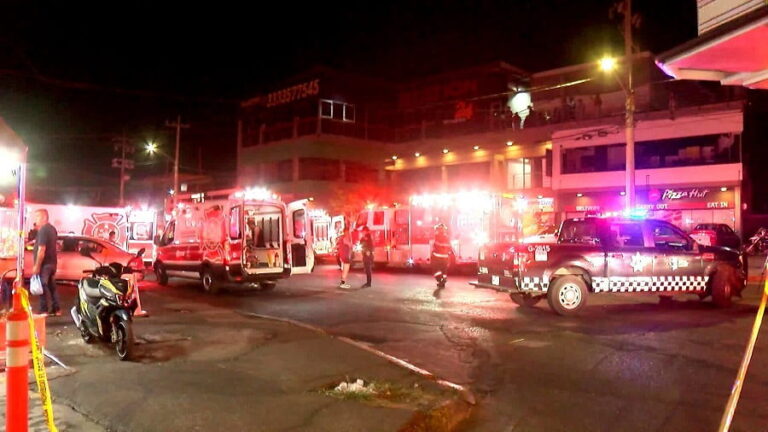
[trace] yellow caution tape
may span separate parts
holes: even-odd
[[[766,259],[763,272],[764,287],[760,305],[757,312],[750,337],[735,381],[718,429],[719,432],[727,432],[730,428],[735,412],[748,368],[750,363],[761,325],[768,299],[768,279],[766,279],[766,271],[768,268],[768,259]]]
[[[31,308],[29,301],[27,290],[22,288],[21,290],[22,307],[27,311],[32,349],[34,372],[40,398],[43,408],[43,412],[49,431],[54,432],[58,432],[54,420],[52,404],[42,351],[37,334]]]

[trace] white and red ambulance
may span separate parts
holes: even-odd
[[[224,283],[256,285],[265,290],[273,289],[278,279],[285,278],[292,274],[310,273],[314,266],[314,258],[312,248],[312,234],[306,199],[285,205],[278,196],[263,188],[251,188],[242,190],[226,190],[179,196],[176,205],[162,234],[156,238],[157,256],[154,267],[158,282],[165,285],[170,277],[191,278],[201,280],[204,290],[215,294]]]

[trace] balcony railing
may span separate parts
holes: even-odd
[[[578,95],[554,99],[533,100],[533,111],[526,109],[518,113],[503,110],[479,113],[476,118],[463,122],[423,121],[419,124],[402,125],[397,127],[384,124],[373,124],[362,121],[344,122],[334,119],[296,118],[291,122],[278,123],[245,130],[245,145],[249,146],[319,134],[340,135],[368,141],[399,143],[429,138],[436,139],[503,130],[515,130],[554,125],[623,115],[625,99],[623,91],[597,95]],[[668,111],[673,117],[678,109],[746,99],[742,89],[692,81],[669,81],[636,87],[636,112]]]

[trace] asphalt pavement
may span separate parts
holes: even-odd
[[[53,393],[104,425],[99,413],[114,405],[110,399],[117,396],[130,410],[113,418],[121,430],[179,430],[175,422],[153,429],[141,421],[160,416],[189,419],[185,430],[195,430],[193,418],[229,425],[229,413],[255,409],[269,403],[255,395],[256,387],[268,392],[300,388],[302,396],[293,405],[315,407],[304,392],[335,381],[356,368],[333,368],[336,363],[362,355],[328,343],[329,354],[314,355],[316,348],[301,328],[279,322],[287,340],[271,337],[275,323],[248,317],[255,314],[286,318],[322,328],[331,335],[348,337],[473,390],[478,402],[471,418],[463,424],[462,431],[698,431],[716,429],[738,368],[760,297],[756,282],[744,292],[745,297],[724,311],[689,294],[662,306],[654,295],[590,295],[586,310],[580,316],[565,318],[553,314],[544,302],[532,309],[520,309],[504,294],[470,287],[471,276],[451,276],[446,289],[437,289],[428,274],[403,271],[376,271],[372,288],[338,290],[338,270],[332,266],[318,266],[313,274],[282,280],[274,291],[232,290],[213,297],[202,293],[198,283],[173,279],[169,288],[147,282],[142,299],[152,317],[137,320],[137,336],[145,335],[144,358],[136,363],[118,363],[106,350],[77,343],[73,335],[58,337],[60,356],[77,367],[78,374],[53,381]],[[732,428],[736,431],[763,430],[768,422],[768,409],[763,398],[768,392],[768,352],[764,338],[759,340]],[[280,377],[267,377],[243,388],[264,361],[262,349],[286,345],[290,350],[273,352],[267,366],[313,354],[310,358],[280,372]],[[287,422],[277,425],[231,430],[324,430]],[[108,390],[109,396],[83,396],[119,376],[127,383]],[[380,430],[395,430],[413,411],[400,407],[402,416],[391,422],[376,422]],[[69,332],[67,319],[55,318],[49,325],[49,332]],[[364,282],[364,276],[355,272],[350,278],[354,288]],[[317,368],[319,376],[307,380],[304,373]],[[351,406],[340,405],[334,412],[356,411]],[[222,339],[242,342],[222,345]],[[360,423],[349,423],[351,431]]]

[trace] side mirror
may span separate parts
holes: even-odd
[[[144,254],[146,250],[145,248],[141,248],[137,253],[136,257],[137,256],[139,258],[143,257]]]

